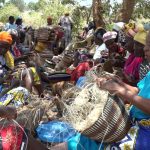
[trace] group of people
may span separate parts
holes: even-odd
[[[84,88],[84,84],[86,83],[86,73],[96,66],[103,64],[104,70],[114,74],[109,76],[99,77],[95,77],[95,81],[100,89],[108,91],[113,94],[117,96],[126,104],[130,104],[130,108],[129,115],[132,122],[131,128],[125,138],[120,141],[113,143],[103,143],[103,141],[100,143],[82,135],[82,133],[79,133],[74,136],[67,142],[54,147],[60,149],[76,149],[80,150],[84,149],[89,150],[107,149],[105,150],[118,149],[134,149],[138,150],[143,149],[149,150],[150,130],[150,123],[149,125],[150,113],[149,109],[150,103],[150,97],[149,92],[150,88],[149,84],[150,66],[150,29],[146,29],[146,24],[131,23],[127,24],[120,22],[115,24],[112,31],[107,31],[103,28],[97,28],[94,32],[94,38],[95,50],[92,54],[87,47],[79,48],[75,54],[73,67],[70,68],[68,72],[71,74],[71,79],[75,84],[78,88]],[[121,70],[121,74],[115,74],[114,70],[119,68]],[[105,69],[105,64],[108,66]]]
[[[150,80],[150,31],[146,24],[132,23],[125,24],[124,22],[115,23],[111,32],[101,27],[96,28],[96,27],[93,21],[85,29],[86,31],[81,38],[85,41],[86,45],[76,49],[73,51],[72,64],[70,67],[64,69],[71,77],[71,82],[79,88],[83,88],[83,86],[86,82],[86,73],[95,67],[101,65],[103,66],[104,71],[114,74],[114,76],[96,77],[95,81],[100,89],[106,90],[118,96],[125,104],[127,103],[131,105],[129,114],[132,121],[132,126],[125,138],[120,141],[113,143],[99,143],[86,137],[79,133],[74,136],[67,142],[54,147],[51,149],[67,149],[72,150],[76,149],[81,150],[83,149],[90,150],[107,149],[105,150],[118,149],[124,149],[126,148],[139,150],[143,149],[148,150],[150,149],[149,140],[150,142],[150,126],[149,122],[150,116],[150,96],[149,92],[150,88],[149,84]],[[18,18],[14,24],[14,17],[10,15],[9,20],[4,29],[5,31],[0,32],[0,106],[0,116],[5,118],[12,119],[16,119],[16,111],[15,109],[22,105],[28,105],[30,102],[30,93],[35,93],[40,97],[44,97],[43,93],[44,89],[42,85],[44,79],[42,75],[43,66],[38,64],[36,58],[34,63],[32,56],[37,57],[37,53],[33,49],[29,54],[25,54],[18,45],[23,42],[22,39],[24,31],[21,18]],[[69,17],[69,13],[65,13],[60,19],[58,24],[64,28],[65,41],[66,47],[71,42],[71,33],[73,25],[73,20]],[[38,149],[46,149],[45,147],[33,139],[29,135],[29,146]],[[52,26],[52,17],[47,17],[47,26]],[[121,73],[116,74],[113,72],[118,69]],[[48,49],[48,46],[43,46],[42,50]],[[64,56],[64,54],[69,52],[64,51],[60,55]],[[147,125],[142,124],[143,119]],[[16,108],[9,107],[7,106],[13,106]]]

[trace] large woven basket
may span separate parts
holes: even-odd
[[[109,143],[116,142],[124,138],[125,136],[128,132],[130,128],[131,123],[127,112],[125,109],[123,102],[116,96],[114,96],[108,95],[108,99],[105,106],[104,105],[103,114],[101,114],[96,122],[89,128],[83,131],[82,134],[90,138],[99,142],[105,142]]]
[[[53,41],[55,38],[55,34],[54,30],[50,29],[51,28],[42,27],[40,28],[36,30],[35,30],[34,34],[34,38],[38,40],[36,41],[44,42]]]

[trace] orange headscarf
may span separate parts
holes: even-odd
[[[4,32],[0,32],[0,41],[9,43],[11,46],[12,42],[12,38],[11,35],[7,32],[3,31]]]

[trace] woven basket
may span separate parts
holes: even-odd
[[[43,100],[39,99],[41,100],[36,100],[33,102],[32,102],[28,105],[20,107],[17,110],[17,116],[16,121],[23,127],[24,127],[30,131],[33,132],[35,129],[39,124],[43,117],[45,117],[45,113],[46,114],[49,109],[50,111],[51,106],[51,102],[46,100]],[[0,122],[0,126],[4,124],[5,122],[5,126],[7,126],[11,124],[11,122],[3,119]]]
[[[37,40],[43,42],[49,41],[53,41],[55,38],[55,34],[54,30],[47,28],[43,28],[45,27],[41,28],[38,29],[36,34],[34,35],[37,36]]]
[[[70,56],[65,54],[61,61],[57,64],[56,63],[55,69],[58,71],[60,71],[69,67],[73,62],[73,58]]]
[[[108,99],[105,105],[103,110],[103,114],[101,114],[96,122],[89,128],[85,129],[82,133],[84,135],[90,138],[99,142],[105,142],[109,143],[116,142],[124,138],[126,134],[127,134],[131,126],[129,125],[131,124],[130,121],[127,111],[126,111],[123,103],[118,97],[114,96],[108,95]]]
[[[62,60],[66,65],[70,64],[69,65],[73,62],[73,58],[70,56],[66,54],[65,54]]]

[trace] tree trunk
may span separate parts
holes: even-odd
[[[120,18],[118,18],[118,21],[122,21],[126,23],[128,23],[131,18],[132,14],[134,10],[134,7],[136,3],[136,0],[123,0],[123,4],[122,8],[120,12]]]
[[[96,28],[99,27],[104,27],[105,25],[104,21],[103,20],[103,9],[101,0],[93,0],[93,20],[95,21],[96,27]]]

